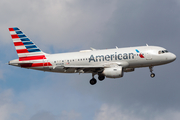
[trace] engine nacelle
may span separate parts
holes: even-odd
[[[122,66],[116,66],[118,67],[106,68],[104,69],[103,74],[108,78],[118,78],[123,77],[123,70]]]

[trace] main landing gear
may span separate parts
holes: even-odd
[[[97,80],[94,78],[93,77],[90,81],[90,84],[93,85],[97,83]]]
[[[151,71],[153,71],[153,67],[151,65],[149,68],[151,73],[150,76],[152,78],[156,77],[155,76],[155,74]]]
[[[105,76],[103,75],[99,75],[98,78],[101,82],[102,81],[105,79]]]
[[[90,84],[93,85],[97,83],[97,81],[94,77],[94,75],[96,74],[92,73],[92,79],[90,80]],[[99,74],[98,77],[99,80],[101,81],[105,79],[105,76],[101,74]]]

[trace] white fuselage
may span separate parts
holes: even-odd
[[[96,68],[100,67],[101,68],[112,67],[109,65],[114,64],[118,64],[119,66],[123,66],[123,68],[135,68],[144,67],[155,66],[159,65],[166,64],[175,60],[176,56],[172,53],[169,52],[160,54],[158,52],[165,49],[161,47],[151,46],[143,46],[141,47],[137,47],[121,48],[115,49],[95,50],[88,50],[77,52],[66,53],[54,54],[46,54],[47,59],[43,60],[40,60],[44,63],[49,62],[53,65],[52,66],[32,67],[27,67],[29,68],[46,71],[65,73],[75,73],[86,68]],[[145,58],[140,58],[139,54],[143,54],[141,55]],[[136,52],[136,48],[140,52],[138,53]]]
[[[138,47],[118,48],[115,49],[95,50],[86,50],[78,52],[63,53],[57,54],[45,54],[37,57],[29,56],[24,58],[18,59],[13,60],[9,62],[9,65],[12,65],[20,67],[38,70],[45,71],[53,72],[66,73],[92,73],[92,79],[90,80],[90,84],[93,85],[97,82],[95,78],[94,79],[94,75],[98,74],[98,79],[101,81],[105,79],[105,77],[110,78],[118,78],[123,77],[124,72],[130,72],[134,71],[135,68],[144,67],[149,67],[151,74],[152,79],[155,75],[155,74],[151,72],[153,71],[152,67],[169,63],[175,60],[176,56],[172,53],[168,52],[168,51],[161,47],[153,46],[142,46]],[[30,60],[27,59],[32,59]]]

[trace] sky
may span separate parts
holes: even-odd
[[[89,0],[21,0],[0,0],[0,55],[0,120],[167,120],[171,119],[175,120],[179,120],[180,116],[180,90],[179,63],[180,27],[180,0]],[[18,58],[8,30],[9,27],[18,27],[46,53],[60,53],[84,50],[92,48],[101,49],[120,47],[143,46],[147,44],[155,46],[160,46],[165,48],[169,51],[177,55],[177,60],[170,64],[154,67],[155,78],[150,78],[150,73],[149,68],[138,68],[133,72],[125,73],[123,78],[113,79],[106,78],[104,81],[99,81],[93,86],[89,84],[92,74],[74,74],[52,73],[14,67],[7,65],[8,61]]]

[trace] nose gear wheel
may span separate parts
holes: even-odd
[[[156,77],[155,76],[155,73],[151,72],[153,71],[153,66],[150,66],[149,68],[151,73],[150,76],[152,78]]]

